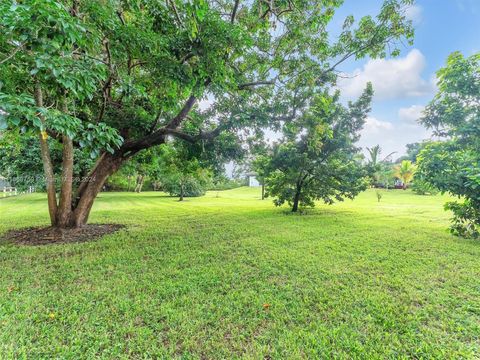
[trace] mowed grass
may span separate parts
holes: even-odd
[[[290,215],[287,208],[275,208],[270,200],[259,201],[259,189],[242,188],[234,190],[208,193],[205,197],[179,202],[160,193],[101,193],[92,213],[91,222],[126,223],[127,229],[93,242],[35,247],[0,244],[0,358],[118,359],[123,358],[205,359],[388,358],[480,358],[480,243],[451,236],[447,231],[449,214],[443,211],[444,196],[418,196],[406,191],[385,191],[379,204],[372,189],[354,200],[329,206],[321,204],[302,215]],[[0,235],[9,229],[48,224],[44,194],[35,194],[0,200]]]

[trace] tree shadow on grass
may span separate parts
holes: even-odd
[[[86,242],[96,240],[106,235],[114,233],[126,227],[125,225],[119,224],[90,224],[79,228],[65,229],[61,229],[50,227],[34,227],[8,230],[4,235],[0,237],[0,243],[4,241],[10,243],[17,245],[25,245],[36,246],[57,244],[76,243]]]

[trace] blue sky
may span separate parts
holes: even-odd
[[[461,51],[465,56],[480,51],[480,0],[418,0],[414,6],[409,9],[409,15],[414,22],[416,30],[414,46],[403,46],[401,55],[395,59],[374,60],[366,59],[346,64],[342,69],[350,78],[341,82],[340,86],[346,98],[355,98],[361,91],[367,81],[372,81],[376,92],[370,116],[363,131],[360,143],[362,147],[380,144],[384,155],[394,151],[398,153],[392,157],[396,158],[405,152],[405,144],[431,137],[430,133],[416,122],[424,107],[432,98],[435,92],[435,72],[444,65],[449,54],[454,51]],[[340,23],[346,14],[353,14],[357,19],[366,14],[377,14],[383,0],[345,0],[345,4],[337,13],[337,18]]]

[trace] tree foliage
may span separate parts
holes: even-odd
[[[123,163],[142,150],[165,143],[169,137],[214,148],[234,144],[271,123],[278,122],[296,100],[295,89],[299,87],[320,87],[334,84],[337,77],[336,69],[345,61],[369,56],[375,58],[399,54],[398,43],[413,36],[411,24],[405,17],[405,8],[412,0],[386,0],[377,16],[346,17],[338,36],[334,37],[327,31],[342,0],[276,1],[241,1],[173,0],[166,1],[34,0],[20,1],[7,0],[0,2],[0,108],[4,111],[0,117],[0,128],[23,129],[25,136],[37,133],[45,176],[52,225],[63,227],[85,225],[96,196],[109,176],[116,172]],[[83,170],[90,180],[76,186],[72,182],[72,170],[75,162],[74,149],[80,149],[96,160],[94,165]],[[51,140],[63,149],[60,163],[50,154]],[[62,183],[58,198],[53,181],[60,166]],[[196,104],[207,97],[213,102],[209,109],[202,109]]]
[[[367,160],[367,169],[370,175],[371,179],[371,185],[379,187],[390,187],[390,183],[393,178],[393,171],[391,161],[391,156],[396,152],[393,152],[381,158],[382,150],[378,144],[370,148],[368,146],[366,149],[368,153],[369,158]]]
[[[42,162],[39,157],[40,149],[38,139],[33,136],[26,136],[26,134],[18,131],[10,131],[0,135],[0,174],[7,179],[9,183],[20,191],[24,191],[32,187],[37,191],[45,191],[45,178],[43,174]],[[74,155],[77,160],[73,169],[73,181],[77,187],[87,174],[83,170],[93,165],[94,160],[92,160],[88,153],[84,152],[80,149],[75,149]],[[59,143],[49,139],[51,154],[53,161],[56,165],[55,172],[60,175],[61,169],[62,149]],[[55,179],[55,186],[57,190],[60,188],[61,180],[58,175]]]
[[[403,160],[402,162],[394,167],[394,174],[397,178],[401,180],[403,184],[403,188],[406,189],[407,187],[413,179],[414,175],[416,171],[416,165],[414,164],[409,160]]]
[[[207,188],[212,181],[212,176],[210,171],[202,167],[198,159],[188,154],[188,149],[184,146],[177,144],[177,147],[163,145],[159,161],[160,168],[159,179],[164,190],[173,196],[178,196],[180,201],[184,200],[184,197],[194,197],[204,195]]]
[[[469,237],[479,237],[480,233],[480,53],[465,58],[461,53],[455,52],[449,56],[446,66],[437,72],[439,91],[427,107],[424,116],[421,120],[426,126],[433,129],[437,135],[445,137],[445,141],[430,143],[419,155],[419,170],[425,180],[443,192],[447,192],[462,199],[447,203],[445,208],[453,212],[453,219],[451,229],[454,234]]]
[[[314,200],[321,200],[328,204],[348,198],[352,198],[366,188],[367,182],[366,178],[367,174],[359,159],[359,150],[355,145],[368,113],[373,91],[370,83],[362,95],[356,102],[350,102],[347,108],[339,103],[339,91],[332,96],[327,91],[309,95],[309,100],[299,112],[299,116],[284,125],[283,138],[274,146],[270,157],[260,157],[256,164],[257,171],[267,184],[267,196],[275,197],[274,203],[279,206],[286,202],[292,206],[292,211],[296,212],[299,206],[314,206]]]

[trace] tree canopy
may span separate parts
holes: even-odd
[[[172,0],[167,1],[29,0],[20,2],[3,0],[0,4],[0,77],[2,81],[0,85],[0,128],[20,129],[25,137],[38,137],[45,176],[51,224],[62,227],[81,226],[86,223],[94,200],[107,178],[126,161],[140,151],[164,143],[169,136],[189,142],[215,142],[220,135],[231,142],[237,137],[244,138],[273,122],[289,120],[283,116],[297,102],[296,89],[303,87],[328,87],[335,84],[338,67],[347,60],[368,56],[375,58],[399,54],[398,43],[413,36],[412,23],[405,18],[405,10],[412,0],[386,0],[377,16],[346,17],[337,37],[327,31],[341,0],[301,1],[242,1]],[[87,180],[77,186],[72,182],[75,159],[75,149],[80,149],[95,159],[95,165],[81,169]],[[52,140],[62,147],[61,165],[54,164],[55,158],[50,155]],[[55,181],[58,166],[61,170],[58,199]],[[198,106],[199,100],[208,100],[213,104],[207,109]]]
[[[258,158],[256,165],[257,171],[265,180],[267,187],[267,196],[275,196],[275,205],[281,205],[287,201],[292,207],[292,212],[296,212],[300,206],[314,206],[314,200],[321,200],[330,204],[336,200],[340,201],[346,198],[352,198],[367,187],[366,171],[360,161],[359,150],[355,145],[368,113],[373,92],[371,84],[369,83],[362,96],[355,102],[350,102],[346,108],[339,103],[339,91],[332,96],[325,92],[314,94],[309,94],[309,100],[306,106],[299,111],[299,115],[283,126],[284,137],[273,146],[272,155]]]
[[[446,66],[437,72],[439,90],[434,98],[426,108],[424,116],[421,120],[426,126],[433,129],[438,136],[444,137],[445,141],[434,142],[426,146],[419,156],[419,171],[423,179],[441,191],[459,197],[460,201],[448,202],[445,208],[453,211],[453,221],[451,229],[454,234],[470,237],[480,237],[480,64],[480,53],[465,58],[461,53],[455,52],[449,56]]]

